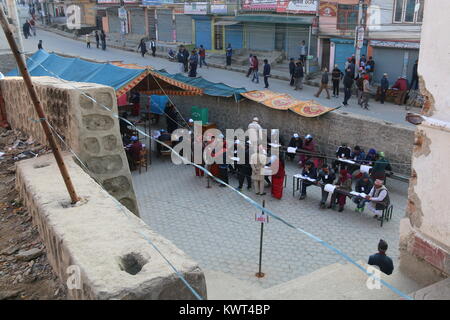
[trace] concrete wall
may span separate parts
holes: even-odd
[[[13,55],[9,52],[1,52],[0,50],[0,72],[4,74],[8,73],[10,71],[15,68],[17,67],[16,62]],[[2,41],[2,39],[0,39],[0,44]]]
[[[54,271],[64,283],[68,283],[68,294],[71,299],[195,299],[194,295],[190,292],[159,253],[148,243],[149,239],[185,278],[188,282],[202,297],[206,298],[206,284],[204,275],[196,263],[169,241],[151,230],[147,225],[124,207],[117,203],[74,162],[69,154],[64,157],[72,179],[82,200],[74,206],[71,205],[61,176],[55,173],[59,170],[51,153],[40,157],[17,162],[16,181],[20,194],[32,217],[46,246],[48,259]]]
[[[127,159],[123,147],[119,129],[118,119],[113,117],[111,112],[94,103],[81,94],[80,90],[89,95],[104,105],[112,108],[113,112],[117,114],[117,108],[115,94],[113,88],[101,85],[82,83],[65,83],[50,77],[33,77],[34,85],[49,122],[65,140],[68,145],[73,149],[107,191],[116,198],[131,211],[138,215],[138,209]],[[40,123],[36,121],[37,116],[21,77],[9,77],[0,81],[0,87],[4,98],[8,122],[14,128],[22,129],[43,145],[48,144]],[[64,145],[60,147],[65,150]]]
[[[450,211],[447,199],[449,191],[450,172],[448,168],[448,160],[450,156],[450,130],[422,125],[417,126],[416,135],[416,144],[413,154],[413,177],[409,191],[409,201],[407,211],[407,217],[401,222],[400,254],[400,267],[426,285],[450,275]],[[450,99],[446,85],[446,80],[450,71],[449,57],[450,53],[450,39],[444,27],[437,28],[436,25],[449,26],[449,21],[446,13],[450,11],[450,1],[442,0],[426,1],[418,71],[421,78],[421,93],[427,98],[423,110],[424,115],[450,123]]]
[[[170,97],[186,118],[190,118],[191,106],[207,107],[209,111],[209,122],[216,122],[219,129],[231,129],[242,128],[246,130],[254,115],[260,119],[262,127],[266,129],[280,129],[280,136],[288,143],[292,134],[296,132],[303,136],[309,133],[313,135],[321,150],[331,156],[335,156],[336,149],[342,142],[346,142],[351,146],[359,145],[367,152],[369,148],[374,148],[378,151],[384,151],[388,159],[393,163],[410,163],[414,133],[412,129],[405,126],[394,124],[388,124],[380,120],[348,113],[337,110],[317,118],[308,118],[302,117],[290,111],[275,110],[258,103],[245,99],[237,104],[233,98],[226,99],[207,96],[193,97],[175,97]],[[393,165],[395,172],[409,174],[410,166],[398,165]]]

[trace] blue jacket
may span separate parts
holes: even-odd
[[[270,64],[265,64],[264,67],[263,72],[263,76],[269,76],[270,74],[271,69]]]
[[[381,83],[381,88],[384,89],[388,89],[389,87],[389,80],[387,78],[383,77],[382,76]]]

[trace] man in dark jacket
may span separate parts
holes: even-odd
[[[296,66],[293,58],[290,58],[289,67],[289,71],[291,79],[290,80],[290,86],[293,86],[294,84],[294,74],[295,66]]]
[[[416,60],[414,66],[413,64],[412,78],[410,86],[410,89],[415,90],[419,89],[418,88],[418,60]]]
[[[302,172],[302,176],[307,177],[312,179],[316,179],[317,177],[317,171],[312,161],[308,160],[306,162]],[[307,187],[312,185],[316,182],[312,182],[306,179],[302,179],[301,184],[301,194],[299,199],[302,200],[306,198],[306,191]]]
[[[180,66],[180,72],[184,72],[185,68],[184,59],[184,51],[183,53],[184,47],[182,46],[180,46],[179,50],[176,57],[178,62]]]
[[[98,50],[99,48],[100,42],[100,38],[97,30],[95,30],[95,34],[96,46]]]
[[[382,272],[388,275],[392,274],[394,267],[392,259],[386,255],[386,252],[388,248],[388,244],[384,240],[380,240],[378,246],[378,253],[375,254],[370,256],[368,262],[369,265],[374,265],[379,267]]]
[[[349,67],[346,71],[343,81],[344,87],[344,98],[343,105],[346,106],[348,105],[348,101],[350,98],[352,94],[353,93],[351,93],[354,81],[353,78],[353,74],[350,68]]]
[[[364,173],[362,177],[356,182],[355,189],[356,192],[361,193],[368,195],[371,190],[373,186],[373,181],[372,181],[367,173]],[[365,203],[369,201],[364,198],[355,196],[352,198],[353,202],[357,204],[357,206],[355,209],[356,212],[363,212],[364,210]]]
[[[184,68],[184,72],[188,72],[189,70],[189,54],[188,50],[184,47],[183,48],[183,52],[182,50],[183,58]]]
[[[268,88],[269,86],[268,79],[270,76],[271,69],[270,64],[269,64],[267,59],[264,59],[264,63],[263,74],[265,86],[264,88]]]
[[[389,85],[388,74],[386,73],[385,72],[381,80],[380,91],[380,103],[383,104],[384,104],[385,99],[388,88],[389,90]]]
[[[339,90],[340,80],[342,79],[343,75],[342,71],[339,68],[337,64],[336,63],[335,67],[332,72],[333,93],[333,97],[339,97]]]
[[[303,83],[304,73],[303,66],[301,61],[298,61],[296,64],[294,71],[293,77],[294,79],[294,90],[303,89]]]
[[[25,39],[29,38],[27,37],[30,36],[31,36],[30,31],[31,26],[29,22],[28,21],[27,19],[26,21],[23,25],[23,31]]]
[[[238,173],[238,179],[239,183],[238,190],[241,190],[243,186],[245,178],[247,181],[247,190],[251,189],[251,182],[252,168],[250,164],[249,155],[249,147],[247,143],[245,143],[245,162],[241,161],[236,165]]]
[[[178,118],[178,114],[173,104],[169,102],[166,107],[164,111],[165,115],[166,113],[167,130],[170,134],[175,130],[178,128],[178,124],[177,120]]]
[[[326,206],[325,205],[328,198],[329,192],[328,192],[324,190],[324,186],[327,184],[333,184],[336,177],[335,172],[331,169],[327,166],[329,165],[324,164],[319,172],[318,176],[317,183],[321,185],[322,191],[322,195],[320,203],[320,208],[325,210]]]
[[[324,68],[323,71],[321,79],[321,84],[319,90],[315,95],[318,98],[322,91],[323,90],[325,89],[327,94],[327,99],[330,99],[330,94],[328,88],[329,77],[328,76],[328,72],[327,68]]]

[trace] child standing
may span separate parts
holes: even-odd
[[[87,48],[90,48],[90,34],[86,34],[85,36],[86,40],[86,44]]]

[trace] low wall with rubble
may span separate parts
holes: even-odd
[[[70,205],[70,199],[52,154],[17,162],[16,173],[16,185],[46,246],[48,259],[55,272],[68,287],[68,295],[72,299],[195,299],[194,295],[187,288],[163,258],[149,243],[150,240],[185,278],[188,282],[202,297],[206,298],[206,284],[204,275],[196,263],[169,241],[151,230],[146,224],[123,206],[117,203],[73,161],[70,155],[65,155],[65,161],[72,179],[82,200],[74,206]]]
[[[65,83],[50,77],[33,77],[33,82],[49,123],[87,166],[93,177],[100,182],[105,189],[131,211],[138,215],[138,208],[126,155],[123,148],[119,127],[119,121],[109,111],[82,95],[82,91],[104,105],[110,107],[114,113],[118,113],[114,89],[110,87],[89,83]],[[7,119],[11,126],[22,130],[34,138],[38,142],[46,146],[47,140],[23,81],[21,77],[8,77],[0,81],[0,91],[4,97]],[[63,150],[68,149],[56,138]]]
[[[359,145],[367,152],[370,148],[374,148],[378,151],[384,151],[387,157],[393,164],[394,172],[409,175],[410,171],[410,165],[398,165],[394,163],[410,164],[414,139],[414,128],[388,122],[364,116],[353,114],[338,110],[326,114],[317,118],[310,118],[302,117],[290,111],[275,110],[258,103],[245,99],[237,104],[233,98],[220,98],[207,96],[191,97],[184,96],[180,97],[174,96],[171,98],[185,118],[190,118],[192,106],[205,107],[209,109],[209,121],[216,123],[219,129],[231,129],[242,128],[246,129],[252,118],[256,116],[260,119],[262,127],[266,129],[279,129],[281,138],[288,143],[292,134],[296,132],[303,136],[309,133],[313,135],[321,151],[330,156],[335,156],[336,149],[342,142],[346,142],[349,146]]]

